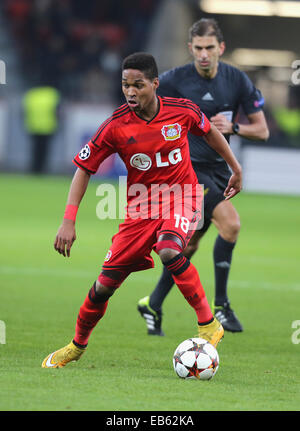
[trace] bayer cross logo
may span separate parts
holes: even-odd
[[[79,153],[79,158],[82,160],[87,160],[85,159],[89,158],[90,154],[90,148],[88,144],[86,144],[81,150]]]
[[[181,134],[181,127],[178,123],[174,123],[176,124],[164,125],[161,130],[165,140],[170,141],[176,140],[176,139],[180,138]]]

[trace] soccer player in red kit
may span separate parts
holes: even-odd
[[[222,134],[211,124],[197,106],[189,100],[157,97],[156,90],[159,85],[157,66],[154,57],[145,53],[135,53],[124,59],[122,67],[122,88],[127,102],[119,108],[102,124],[93,138],[74,158],[74,163],[78,167],[72,181],[63,222],[58,231],[54,245],[55,249],[64,256],[70,256],[70,251],[75,238],[75,222],[77,210],[84,195],[91,175],[95,173],[103,160],[113,153],[118,153],[128,169],[127,186],[127,212],[124,222],[120,224],[118,233],[114,235],[100,275],[89,291],[81,307],[77,318],[74,337],[68,345],[52,353],[45,358],[42,364],[44,368],[61,368],[71,361],[78,360],[85,351],[93,329],[106,312],[109,299],[131,272],[152,268],[154,264],[151,255],[152,249],[158,254],[162,262],[172,274],[179,289],[196,313],[198,324],[198,335],[216,346],[224,334],[223,327],[212,314],[196,268],[182,253],[199,221],[202,195],[190,159],[187,135],[189,130],[196,134],[205,136],[208,143],[227,161],[233,172],[225,192],[228,200],[241,190],[241,168]],[[166,206],[155,186],[167,185],[171,198]],[[178,193],[178,188],[183,191],[187,187],[188,193]]]

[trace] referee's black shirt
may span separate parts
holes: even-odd
[[[234,67],[219,61],[217,75],[212,79],[207,79],[200,76],[195,67],[194,63],[190,63],[180,67],[175,68],[165,72],[159,77],[160,81],[158,92],[160,96],[176,97],[189,99],[196,103],[209,119],[218,113],[223,113],[229,120],[233,122],[240,106],[242,107],[246,115],[260,111],[264,105],[264,100],[260,92],[253,84],[249,78],[245,73]],[[191,161],[203,164],[213,164],[224,161],[201,137],[189,134],[189,140]],[[225,136],[229,143],[229,135]]]

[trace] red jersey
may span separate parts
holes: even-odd
[[[189,100],[158,96],[159,107],[154,119],[147,121],[141,118],[125,104],[118,108],[100,127],[92,139],[82,149],[76,156],[73,161],[77,166],[91,174],[95,174],[103,161],[113,153],[118,153],[125,164],[128,172],[127,183],[127,201],[129,206],[134,203],[138,193],[144,197],[139,201],[148,202],[156,185],[178,186],[190,185],[192,193],[196,193],[197,178],[192,167],[187,136],[189,131],[196,135],[206,135],[210,129],[210,123],[205,115],[201,111],[198,106]]]

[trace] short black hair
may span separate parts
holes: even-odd
[[[189,31],[189,42],[192,42],[192,39],[196,36],[216,36],[217,39],[219,43],[223,42],[224,40],[223,34],[216,20],[212,18],[202,18],[194,23],[190,28]]]
[[[153,56],[150,54],[142,52],[137,52],[128,56],[123,60],[122,65],[122,71],[126,69],[135,69],[139,70],[144,73],[145,77],[150,80],[152,80],[158,77],[158,70],[156,62]]]

